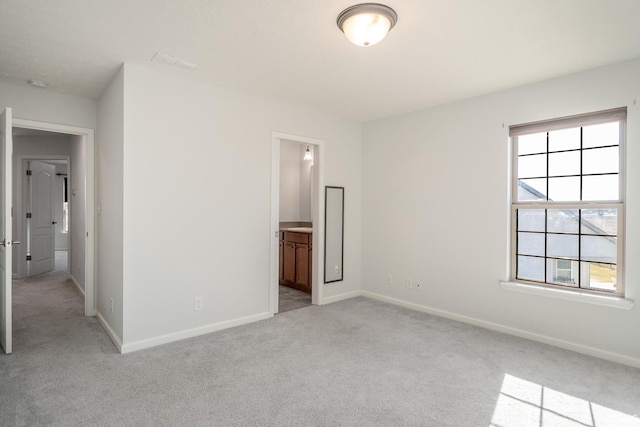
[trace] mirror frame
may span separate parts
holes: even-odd
[[[325,186],[325,219],[324,264],[324,284],[331,283],[345,280],[343,272],[344,268],[344,214],[345,210],[344,203],[344,187],[330,186]],[[336,227],[339,227],[340,239],[340,271],[339,278],[330,280],[327,280],[327,273],[328,269],[327,260],[327,252],[328,246],[327,241],[330,232],[337,233]],[[341,196],[341,215],[339,219],[339,223],[337,224],[330,223],[328,212],[330,208],[328,195],[330,190],[336,190],[340,192]]]

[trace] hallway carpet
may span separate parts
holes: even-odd
[[[640,370],[360,297],[325,306],[312,306],[283,313],[264,321],[121,356],[94,318],[82,317],[82,296],[62,274],[54,273],[43,280],[18,281],[15,285],[15,342],[13,355],[0,355],[0,425],[115,426],[196,425],[219,426],[452,426],[640,426]]]

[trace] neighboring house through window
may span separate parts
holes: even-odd
[[[622,266],[623,259],[624,181],[623,170],[626,112],[626,108],[509,127],[513,145],[512,244],[512,280],[557,286],[619,295],[623,295]]]
[[[557,259],[554,262],[554,267],[553,282],[559,283],[576,284],[575,278],[577,277],[573,270],[572,260]]]

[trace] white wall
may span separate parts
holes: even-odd
[[[363,159],[363,288],[369,292],[514,328],[628,357],[640,363],[640,264],[634,261],[640,258],[640,115],[635,99],[640,100],[640,59],[531,85],[365,124]],[[628,106],[626,232],[626,296],[636,300],[636,306],[630,311],[501,290],[498,281],[507,279],[509,227],[508,185],[509,177],[508,129],[511,125],[613,108]],[[425,282],[422,290],[408,290],[402,281],[408,277]],[[394,274],[393,286],[386,285],[387,274]]]
[[[70,135],[52,133],[51,135],[30,135],[14,136],[14,148],[13,152],[14,156],[21,155],[70,156]]]
[[[304,144],[299,144],[298,158],[299,160],[299,215],[299,221],[308,222],[312,222],[312,202],[311,197],[312,191],[311,187],[312,183],[312,170],[313,160],[304,160],[304,156],[307,146]],[[310,146],[310,149],[313,153],[314,147]]]
[[[270,159],[272,130],[320,139],[325,142],[325,183],[347,187],[345,239],[345,280],[324,288],[328,297],[360,289],[361,151],[362,128],[361,124],[211,86],[177,78],[126,63],[124,69],[124,220],[123,224],[124,280],[124,343],[128,348],[155,343],[266,314],[269,310],[270,224]],[[195,296],[204,296],[204,310],[194,312]],[[105,124],[101,114],[100,129],[117,127]],[[110,261],[102,260],[101,269],[109,268]],[[111,179],[109,175],[101,175],[101,180]],[[123,112],[114,104],[111,109]],[[107,210],[105,203],[102,220]]]
[[[300,144],[297,142],[282,140],[280,148],[280,203],[279,216],[280,222],[295,221],[302,221],[300,218],[300,157],[299,159]]]
[[[86,232],[86,189],[85,185],[86,175],[85,159],[86,155],[86,145],[83,136],[71,135],[71,161],[69,166],[71,179],[68,184],[68,197],[70,201],[70,258],[71,262],[70,269],[70,274],[72,278],[78,285],[81,289],[85,290],[85,254]]]
[[[101,96],[98,103],[97,113],[100,124],[97,135],[98,188],[97,245],[97,279],[96,286],[97,300],[96,307],[98,314],[111,330],[112,338],[121,342],[123,335],[123,260],[124,256],[123,241],[123,181],[124,105],[124,75],[122,67],[109,86]],[[144,200],[144,191],[137,195]],[[111,308],[111,300],[113,300],[113,312]]]
[[[282,140],[280,148],[280,208],[279,213],[281,222],[293,221],[312,222],[311,199],[311,169],[312,161],[303,159],[307,146],[308,145],[293,141]]]
[[[15,86],[0,82],[0,110],[9,107],[13,109],[13,117],[17,118],[47,122],[95,129],[97,124],[96,109],[96,101],[57,93],[49,90],[34,88],[26,85],[22,86]]]

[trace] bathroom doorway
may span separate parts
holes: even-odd
[[[323,142],[315,139],[274,132],[272,142],[272,213],[271,230],[273,238],[271,249],[270,311],[274,314],[314,304],[321,304],[322,295],[320,271],[322,248],[323,223],[321,215],[322,197],[322,166]]]

